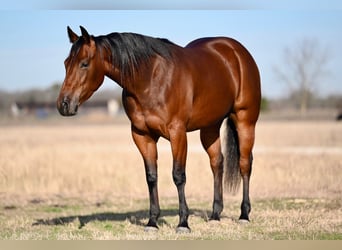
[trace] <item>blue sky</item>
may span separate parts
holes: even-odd
[[[262,87],[264,95],[271,97],[281,96],[287,89],[285,85],[280,83],[274,75],[273,70],[274,65],[281,65],[284,48],[295,46],[297,42],[304,38],[316,38],[323,47],[329,47],[332,58],[329,63],[330,74],[318,88],[322,95],[334,93],[342,93],[342,52],[340,48],[342,40],[342,10],[325,9],[321,10],[311,9],[307,10],[296,9],[220,10],[110,10],[106,11],[86,10],[43,10],[31,9],[16,10],[15,6],[11,9],[9,5],[8,10],[0,10],[0,88],[9,91],[46,87],[57,81],[64,81],[64,67],[63,62],[70,49],[66,31],[67,25],[71,26],[75,32],[79,33],[79,25],[84,26],[91,34],[98,35],[107,34],[113,32],[132,32],[159,37],[164,37],[183,46],[194,39],[207,36],[228,36],[237,39],[247,47],[254,57],[260,69],[262,78]],[[114,88],[115,84],[107,80],[102,88]]]
[[[342,9],[342,2],[339,0],[260,0],[120,0],[48,0],[11,0],[9,1],[2,1],[1,9],[79,9],[143,9],[218,9],[216,10],[226,9],[292,9],[311,10]]]

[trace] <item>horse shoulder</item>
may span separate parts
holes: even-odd
[[[124,89],[122,93],[122,101],[124,109],[129,119],[134,127],[141,131],[146,131],[147,133],[148,129],[146,125],[144,115],[141,106],[135,97],[130,94]]]

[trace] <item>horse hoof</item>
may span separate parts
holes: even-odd
[[[245,219],[239,219],[238,223],[239,221],[239,224],[246,225],[250,223],[250,221]]]
[[[158,232],[158,228],[156,227],[150,226],[146,226],[144,229],[145,232],[154,233]]]
[[[177,227],[176,229],[176,233],[183,234],[190,233],[191,232],[190,228],[186,227]]]

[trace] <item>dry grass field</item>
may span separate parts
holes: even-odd
[[[342,239],[342,123],[330,122],[278,122],[266,121],[258,123],[254,156],[254,165],[251,182],[251,199],[252,203],[251,222],[247,225],[237,224],[241,199],[241,190],[237,195],[225,194],[225,207],[222,220],[218,223],[207,222],[211,207],[213,182],[207,156],[201,147],[197,132],[189,134],[189,150],[187,164],[187,178],[186,193],[191,211],[189,222],[192,229],[191,234],[176,234],[175,230],[178,220],[178,202],[176,189],[172,181],[171,170],[172,159],[169,144],[164,140],[159,141],[159,191],[162,213],[159,223],[160,229],[158,233],[145,233],[143,224],[147,222],[148,214],[148,194],[142,159],[131,138],[129,124],[123,123],[105,124],[81,122],[72,118],[56,124],[44,123],[35,123],[31,125],[0,126],[0,239]]]

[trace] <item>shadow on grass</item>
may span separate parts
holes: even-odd
[[[79,215],[62,217],[58,217],[50,219],[37,219],[31,226],[45,225],[49,225],[53,226],[58,225],[63,225],[74,222],[77,219],[80,223],[79,229],[83,228],[87,223],[94,221],[124,221],[128,220],[132,224],[140,226],[146,226],[143,222],[148,220],[148,216],[149,212],[148,210],[140,210],[136,211],[122,213],[113,213],[109,212],[103,213],[97,213],[89,215]],[[163,217],[170,216],[178,216],[178,210],[176,209],[161,210],[161,215],[158,221],[158,225],[163,225],[168,224]],[[189,214],[200,217],[207,222],[208,218],[209,211],[199,210],[191,210]]]

